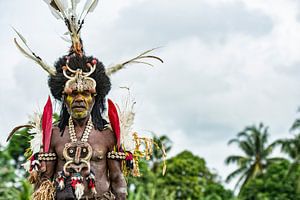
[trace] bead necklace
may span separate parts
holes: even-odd
[[[80,141],[83,142],[87,142],[89,137],[89,135],[93,127],[93,125],[91,117],[90,117],[88,121],[83,134]],[[75,131],[74,124],[71,116],[69,119],[69,131],[71,142],[77,142],[76,132]]]

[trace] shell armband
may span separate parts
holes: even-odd
[[[38,160],[41,161],[55,161],[57,158],[56,153],[39,153],[38,156]]]
[[[126,156],[127,155],[123,152],[122,152],[110,151],[112,152],[108,152],[107,157],[108,159],[121,160],[125,160]]]

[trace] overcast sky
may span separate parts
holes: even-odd
[[[82,33],[82,37],[87,54],[96,56],[107,66],[123,61],[151,48],[163,46],[155,53],[165,60],[164,64],[154,63],[157,67],[132,66],[112,77],[113,88],[108,97],[119,103],[122,94],[126,95],[118,86],[128,86],[137,103],[136,108],[137,115],[135,128],[137,132],[153,131],[159,135],[167,134],[173,142],[172,156],[185,149],[205,158],[209,167],[219,173],[223,179],[235,168],[224,165],[224,159],[231,154],[239,152],[235,146],[227,146],[227,142],[246,126],[263,122],[270,127],[271,140],[291,136],[288,130],[297,116],[297,109],[300,105],[300,91],[299,87],[300,67],[300,2],[295,0],[168,0],[101,0],[96,10],[87,17]],[[34,111],[42,108],[49,94],[47,83],[47,75],[40,67],[21,55],[13,43],[14,34],[11,25],[20,31],[38,55],[51,64],[60,56],[67,52],[69,44],[59,38],[66,30],[64,24],[54,18],[42,0],[10,1],[0,0],[1,11],[0,16],[0,56],[1,64],[0,93],[0,138],[2,143],[14,126],[26,123],[29,115]]]

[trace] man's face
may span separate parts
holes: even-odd
[[[66,94],[65,99],[65,103],[67,107],[69,114],[75,119],[83,119],[89,116],[93,107],[95,101],[94,97],[93,93],[92,95],[89,91],[77,92],[79,91],[74,91],[70,94]]]

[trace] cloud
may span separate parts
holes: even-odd
[[[137,103],[136,107],[137,115],[135,129],[141,132],[153,131],[159,134],[167,134],[174,142],[172,155],[185,149],[189,149],[207,160],[209,166],[216,168],[224,178],[231,169],[224,166],[224,158],[238,149],[227,147],[227,141],[232,138],[247,125],[257,124],[262,121],[271,127],[272,139],[285,135],[295,117],[295,111],[299,105],[300,91],[297,87],[299,76],[299,46],[295,45],[300,42],[300,25],[297,21],[297,13],[291,1],[272,1],[272,7],[269,2],[253,1],[224,0],[204,1],[188,0],[190,1],[140,0],[127,2],[119,1],[104,1],[87,19],[82,34],[87,53],[95,55],[107,65],[128,59],[144,50],[159,46],[164,47],[154,52],[165,60],[164,64],[154,63],[156,67],[138,66],[131,66],[111,77],[113,88],[109,97],[118,102],[124,92],[117,87],[129,85]],[[2,141],[13,126],[27,122],[26,118],[37,106],[42,107],[48,96],[47,75],[36,65],[22,57],[12,44],[13,32],[9,31],[11,23],[21,31],[35,51],[50,64],[67,51],[68,45],[58,38],[66,30],[62,22],[54,20],[43,1],[27,3],[28,2],[4,1],[0,3],[7,8],[0,15],[0,22],[5,31],[0,32],[1,50],[1,70],[5,75],[0,80],[1,97],[0,102],[0,131]],[[290,12],[286,14],[282,11],[288,8]]]
[[[272,29],[272,20],[266,15],[258,11],[249,10],[242,2],[235,2],[211,4],[206,1],[201,1],[191,0],[183,2],[179,0],[172,1],[172,4],[168,1],[164,0],[162,1],[138,1],[129,8],[121,11],[121,16],[114,25],[118,32],[111,32],[116,35],[114,38],[125,38],[123,42],[125,46],[136,44],[166,44],[170,41],[181,39],[187,37],[197,37],[206,42],[224,42],[230,34],[246,34],[254,37],[258,37],[269,33]]]

